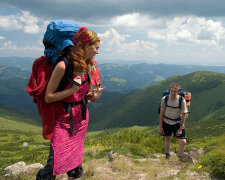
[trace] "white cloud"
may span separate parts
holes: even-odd
[[[157,32],[151,31],[153,32],[148,32],[148,36],[150,39],[157,40],[164,40],[166,37],[163,35]]]
[[[119,34],[116,30],[111,28],[104,33],[103,34],[99,34],[102,44],[101,49],[106,56],[111,56],[123,59],[126,58],[130,58],[134,59],[141,56],[152,56],[157,54],[156,50],[155,49],[157,48],[158,44],[154,42],[141,40],[133,40],[130,42],[127,41],[127,38],[131,36],[127,35],[123,35]]]
[[[22,11],[22,16],[20,17],[20,21],[25,23],[26,24],[30,25],[35,24],[39,22],[38,18],[31,15],[30,16],[30,12],[26,11]]]
[[[0,36],[0,40],[4,40],[5,38],[6,37]]]
[[[219,63],[221,58],[215,54],[220,54],[225,47],[225,29],[222,23],[217,20],[206,20],[208,19],[194,16],[169,18],[160,18],[158,24],[156,23],[157,19],[152,19],[149,15],[142,27],[142,22],[136,19],[145,19],[139,14],[135,14],[131,15],[127,15],[122,17],[113,25],[117,25],[118,29],[122,27],[125,33],[129,32],[125,26],[132,27],[135,31],[144,34],[145,32],[149,40],[142,39],[136,35],[134,37],[134,32],[130,35],[123,35],[112,28],[101,35],[101,38],[103,42],[102,51],[106,58],[129,59],[144,59],[159,62],[163,62],[170,63],[205,64],[205,62],[209,63],[212,59],[217,59]],[[180,59],[184,60],[181,63]]]
[[[190,39],[192,35],[191,32],[185,29],[181,29],[183,30],[177,32],[175,36],[178,38],[176,39],[185,39],[183,40],[187,39]]]
[[[106,33],[100,34],[99,33],[99,37],[102,39],[111,39],[112,38],[119,41],[124,41],[125,39],[128,35],[120,35],[115,29],[111,28],[110,29],[105,32]]]
[[[2,47],[0,47],[0,51],[9,53],[10,52],[14,52],[15,54],[19,53],[18,54],[24,53],[24,56],[26,56],[26,53],[30,51],[31,52],[35,51],[40,53],[43,52],[43,47],[39,46],[18,46],[14,44],[10,41],[5,41],[7,42],[4,42]]]
[[[40,29],[38,25],[34,24],[32,25],[24,26],[24,32],[30,34],[36,34],[40,32]]]
[[[164,40],[169,43],[186,43],[197,44],[205,46],[212,46],[219,47],[222,43],[219,41],[223,41],[225,37],[225,29],[220,21],[217,21],[207,20],[204,18],[197,17],[193,16],[188,16],[190,17],[177,17],[171,20],[167,20],[167,28],[163,29],[157,29],[159,30],[153,29],[149,30],[148,34],[148,38],[154,40]],[[222,45],[225,46],[225,44]]]
[[[31,34],[35,34],[40,33],[40,28],[38,24],[39,23],[39,19],[38,18],[31,15],[30,12],[26,11],[21,11],[21,13],[15,15],[1,16],[0,17],[0,28],[7,30],[22,30],[25,32],[23,33]]]
[[[111,19],[110,24],[111,27],[123,28],[126,32],[133,28],[133,32],[142,33],[147,33],[147,37],[151,40],[156,41],[154,42],[160,41],[160,42],[164,41],[169,44],[179,43],[183,43],[189,45],[193,44],[197,44],[201,46],[213,46],[216,48],[225,48],[225,43],[224,45],[225,37],[225,29],[220,21],[207,20],[205,17],[190,16],[168,17],[153,18],[150,15],[137,13],[132,13],[130,14],[126,14],[115,17]]]
[[[152,27],[153,28],[161,28],[165,27],[165,23],[164,19],[160,18],[155,19],[150,16],[145,14],[136,13],[133,13],[129,14],[125,14],[120,16],[116,16],[111,19],[110,24],[111,26],[115,27],[119,27],[132,28],[138,30],[144,30],[144,28]]]
[[[140,52],[143,56],[143,54],[148,55],[149,53],[154,51],[157,46],[157,44],[149,41],[137,40],[136,41],[128,43],[123,43],[119,44],[118,48],[118,52],[123,54],[126,55],[130,56],[131,55],[138,55]]]
[[[16,49],[16,46],[11,44],[13,43],[11,41],[7,41],[6,43],[5,41],[2,47],[0,47],[0,50],[5,50],[9,49],[14,50]]]
[[[36,34],[40,32],[40,27],[36,24],[39,22],[38,18],[30,15],[30,12],[26,11],[21,12],[24,14],[20,17],[21,22],[22,22],[25,24],[24,28],[24,32],[30,34]]]
[[[16,30],[23,29],[23,27],[21,23],[19,22],[18,17],[19,16],[12,15],[8,15],[10,16],[0,16],[0,28],[2,28],[8,30]]]
[[[137,26],[139,17],[140,16],[139,13],[135,13],[131,14],[126,14],[121,16],[117,16],[117,17],[112,19],[112,24],[115,26],[119,26],[124,25],[122,26],[130,27]]]

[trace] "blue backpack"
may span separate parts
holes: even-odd
[[[75,23],[69,20],[56,20],[51,22],[50,22],[47,27],[46,31],[43,38],[43,43],[45,47],[44,53],[46,57],[50,58],[52,68],[54,68],[58,62],[63,60],[65,62],[66,68],[65,73],[61,81],[57,90],[58,91],[60,91],[64,89],[68,83],[69,82],[70,82],[77,85],[77,83],[72,80],[73,70],[73,66],[71,62],[66,58],[66,52],[69,48],[70,47],[74,46],[73,42],[73,38],[75,34],[79,29],[80,27]]]
[[[51,61],[53,65],[54,67],[60,59],[62,59],[65,48],[69,46],[73,46],[73,38],[75,34],[79,29],[80,27],[75,23],[69,20],[56,20],[51,22],[50,22],[47,27],[45,34],[44,33],[43,43],[45,47],[44,53]]]

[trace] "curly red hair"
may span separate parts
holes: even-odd
[[[81,71],[79,72],[85,71],[90,72],[90,65],[94,64],[92,63],[94,62],[90,59],[85,59],[85,55],[87,51],[87,47],[92,45],[100,41],[100,39],[97,34],[93,31],[90,30],[85,27],[81,27],[74,37],[74,48],[73,46],[70,54],[70,58],[69,58],[72,62],[74,66],[74,69],[76,69],[76,71]]]

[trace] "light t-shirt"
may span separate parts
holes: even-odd
[[[182,99],[181,104],[181,108],[170,108],[173,107],[179,107],[179,95],[178,97],[174,99],[170,98],[170,95],[167,102],[167,106],[166,108],[165,111],[165,116],[172,119],[176,119],[182,115],[182,113],[186,113],[187,109],[186,111],[186,102],[184,98]],[[166,122],[168,124],[173,125],[179,123],[179,121],[170,120],[164,117],[164,122]],[[166,106],[165,104],[165,97],[166,97],[165,95],[162,99],[161,103],[161,107],[165,107]],[[172,107],[167,107],[169,106],[170,106]]]

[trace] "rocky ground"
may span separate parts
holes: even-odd
[[[208,173],[201,171],[201,167],[197,164],[197,154],[193,155],[193,152],[186,153],[186,157],[182,160],[179,159],[175,153],[171,153],[171,159],[165,159],[165,155],[159,154],[152,155],[152,157],[140,159],[133,159],[132,157],[124,156],[113,152],[109,152],[108,157],[97,159],[90,160],[83,164],[84,172],[81,180],[152,180],[156,179],[165,180],[209,180],[214,179]],[[66,173],[56,177],[57,180],[69,180]],[[31,179],[35,179],[35,174],[38,170],[34,170],[37,171],[28,177]],[[22,180],[23,179],[30,179],[28,178],[23,178],[20,176]],[[11,177],[9,176],[7,179]]]

